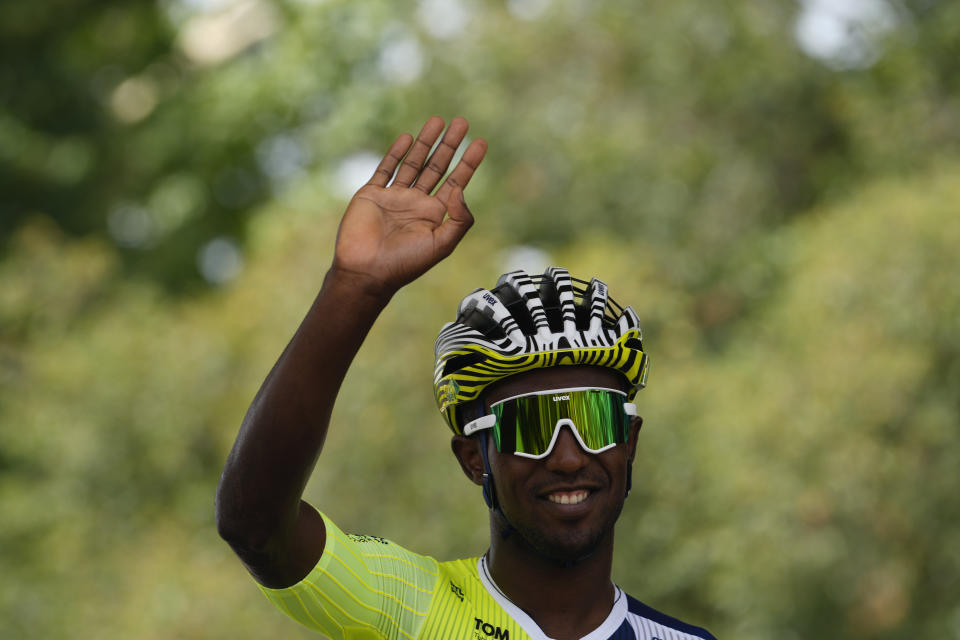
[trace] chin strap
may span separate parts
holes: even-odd
[[[484,466],[483,481],[482,490],[484,499],[488,507],[497,512],[506,524],[506,528],[501,531],[501,538],[506,539],[514,530],[514,529],[500,507],[497,498],[487,451],[487,430],[480,431],[480,445],[482,458]]]
[[[625,498],[629,496],[632,486],[632,461],[628,462],[627,470],[626,485]]]

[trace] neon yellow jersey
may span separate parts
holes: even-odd
[[[532,619],[502,594],[489,576],[484,557],[441,562],[412,552],[383,538],[343,533],[329,518],[323,516],[327,533],[326,546],[316,566],[303,580],[285,589],[260,588],[276,607],[302,624],[335,640],[417,640],[421,639],[486,640],[549,640]],[[644,605],[615,587],[615,602],[607,620],[581,640],[613,640],[714,639],[708,632],[675,620]]]

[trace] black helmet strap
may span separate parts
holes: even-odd
[[[500,507],[497,498],[487,451],[488,440],[487,435],[487,431],[484,430],[479,433],[481,454],[484,466],[483,481],[482,490],[484,499],[488,507],[497,512],[506,524],[506,526],[501,532],[501,538],[506,539],[514,530],[514,529]]]

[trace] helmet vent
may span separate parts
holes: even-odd
[[[588,329],[590,322],[590,310],[589,301],[582,299],[580,304],[575,304],[575,309],[576,325],[578,330],[583,331]]]
[[[450,358],[444,365],[443,375],[445,376],[481,361],[487,357],[481,353],[470,353]]]
[[[515,289],[507,284],[500,284],[490,292],[500,299],[516,322],[521,332],[525,335],[532,335],[536,333],[535,324],[526,303]]]
[[[493,318],[490,314],[482,312],[476,306],[472,306],[459,316],[458,322],[470,327],[483,334],[486,338],[494,340],[500,340],[506,337],[504,330]]]
[[[562,311],[559,293],[553,280],[544,276],[539,276],[540,281],[539,292],[540,297],[550,330],[554,333],[558,333],[563,331],[563,324]]]
[[[575,307],[577,329],[583,331],[589,328],[591,315],[592,295],[589,282],[576,278],[571,278],[576,302]],[[615,326],[618,319],[622,314],[624,310],[613,298],[608,295],[603,315],[603,323],[605,327],[610,328]]]

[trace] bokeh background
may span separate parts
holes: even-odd
[[[513,267],[567,266],[574,275],[606,279],[615,298],[639,311],[652,361],[650,384],[637,400],[645,420],[629,505],[619,525],[615,579],[633,595],[729,639],[960,638],[960,268],[960,3],[943,0],[809,0],[650,2],[566,0],[7,0],[0,4],[0,632],[3,638],[309,638],[266,602],[214,529],[213,497],[220,470],[248,403],[323,281],[342,207],[396,134],[416,131],[429,115],[466,116],[491,149],[467,196],[478,222],[454,256],[398,295],[370,335],[342,390],[330,438],[307,496],[349,531],[381,535],[442,559],[482,553],[487,543],[486,516],[478,490],[461,477],[431,395],[432,341],[463,295]]]

